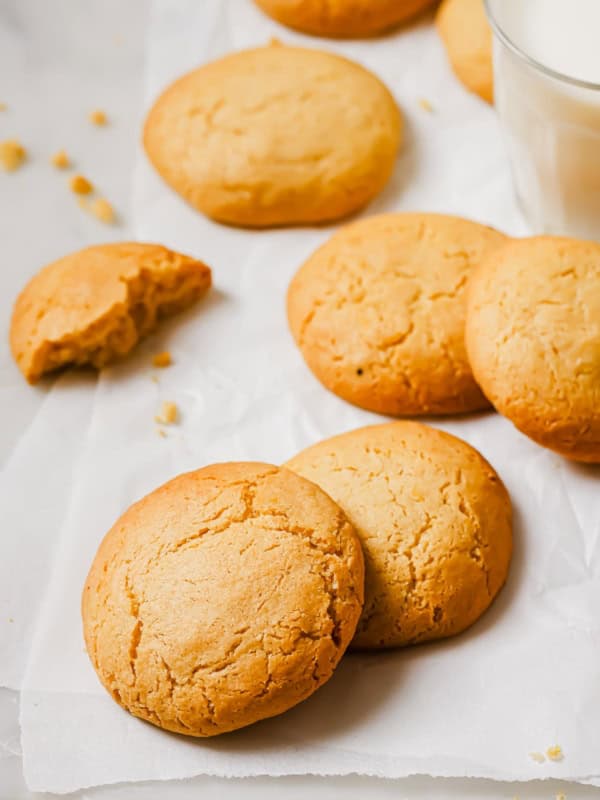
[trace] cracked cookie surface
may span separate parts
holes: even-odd
[[[21,371],[29,382],[34,383],[44,374],[66,366],[88,364],[98,368],[129,353],[140,339],[152,331],[161,317],[173,314],[190,306],[208,290],[211,284],[211,270],[201,262],[158,245],[137,243],[117,243],[93,246],[71,254],[48,265],[33,277],[18,297],[13,310],[10,332],[10,342],[13,355]]]
[[[392,172],[401,138],[402,119],[392,95],[377,77],[358,64],[328,52],[276,45],[234,53],[206,65],[180,78],[163,93],[150,111],[145,124],[144,143],[148,157],[163,179],[199,211],[223,223],[252,227],[259,227],[318,223],[338,219],[366,205],[384,186]]]
[[[218,464],[177,477],[129,508],[103,540],[88,576],[81,601],[86,648],[99,678],[115,700],[133,714],[165,729],[193,736],[211,736],[230,731],[285,711],[307,697],[329,679],[353,635],[363,602],[364,564],[359,540],[343,512],[321,489],[288,470],[258,463]]]
[[[505,236],[495,230],[464,219],[433,214],[394,213],[368,218],[341,229],[308,259],[293,278],[288,291],[287,309],[291,331],[310,369],[327,388],[344,399],[368,410],[391,415],[459,413],[487,408],[489,404],[476,383],[467,358],[464,340],[467,282],[474,267],[489,252],[507,240]]]
[[[283,24],[298,30],[320,36],[341,37],[362,37],[376,34],[409,20],[431,5],[436,0],[256,0],[257,4],[269,15]]]
[[[351,647],[362,649],[376,649],[414,644],[458,634],[476,621],[491,603],[506,580],[512,549],[511,503],[507,491],[495,471],[476,450],[460,439],[416,422],[404,421],[362,428],[318,443],[292,458],[286,466],[320,486],[340,505],[359,534],[365,558],[365,604]]]
[[[574,460],[600,464],[600,244],[558,237],[542,236],[510,242],[484,261],[474,275],[469,292],[467,319],[467,347],[475,375],[492,404],[520,430],[538,443]]]

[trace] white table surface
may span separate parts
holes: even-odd
[[[64,253],[98,241],[131,237],[128,206],[134,153],[139,134],[146,9],[145,0],[0,0],[0,101],[9,107],[0,114],[0,140],[19,137],[30,153],[30,163],[15,175],[0,175],[0,244],[3,264],[12,266],[2,286],[13,295],[38,267]],[[203,795],[207,797],[293,800],[310,796],[317,800],[343,796],[350,798],[429,798],[493,799],[518,797],[522,800],[553,798],[562,793],[570,800],[600,797],[600,790],[548,781],[520,785],[478,780],[452,780],[421,777],[392,782],[360,777],[324,778],[305,776],[296,778],[229,780],[204,777],[182,782],[112,786],[83,791],[72,797],[100,800],[168,798],[187,800]],[[22,778],[18,722],[18,694],[0,688],[0,800],[41,797],[28,792]],[[66,186],[67,177],[48,166],[48,157],[63,146],[76,160],[78,169],[95,183],[119,211],[119,226],[105,226],[83,212]],[[7,455],[44,400],[46,389],[34,390],[0,424],[0,464]],[[4,336],[0,336],[0,390],[5,390],[3,404],[10,402],[15,374]],[[97,107],[108,111],[111,126],[96,130],[87,121],[87,113]],[[9,320],[5,308],[0,316],[0,323],[5,331]]]

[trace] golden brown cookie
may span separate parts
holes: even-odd
[[[414,644],[458,634],[477,620],[490,604],[506,580],[512,549],[511,503],[508,494],[498,475],[478,452],[458,438],[416,422],[404,421],[363,428],[323,441],[307,449],[289,461],[287,467],[321,486],[341,506],[359,534],[365,557],[365,605],[352,644],[354,648],[382,648]]]
[[[513,422],[517,428],[540,444],[574,460],[600,463],[600,244],[557,237],[538,237],[512,241],[487,258],[473,276],[468,303],[467,346],[474,372],[484,391],[497,410]]]
[[[201,262],[154,244],[117,243],[92,246],[62,258],[47,266],[31,279],[19,296],[14,306],[10,331],[10,341],[13,355],[20,369],[30,383],[34,383],[44,374],[65,366],[89,364],[98,368],[126,354],[154,328],[160,318],[187,308],[206,292],[211,284],[211,270]]]
[[[129,508],[103,540],[88,576],[82,599],[83,626],[88,653],[102,683],[118,703],[135,715],[165,729],[193,736],[214,736],[283,712],[303,700],[329,679],[353,635],[362,608],[364,573],[362,552],[354,530],[336,504],[316,486],[285,469],[257,463],[230,463],[210,466],[175,478]]]
[[[257,4],[269,15],[279,22],[289,27],[308,33],[320,36],[337,37],[358,37],[371,36],[407,21],[432,5],[436,0],[256,0]]]
[[[401,137],[402,119],[393,97],[377,77],[358,64],[328,52],[274,45],[228,55],[182,77],[165,91],[148,114],[144,132],[144,145],[151,161],[164,180],[197,209],[216,220],[235,225],[258,227],[320,223],[338,219],[366,205],[384,186],[392,172]]]
[[[485,408],[488,404],[473,377],[464,346],[465,294],[468,277],[483,257],[506,239],[496,230],[462,219],[432,214],[397,213],[368,218],[341,229],[300,268],[288,290],[288,317],[291,331],[309,367],[325,386],[343,399],[369,410],[390,415],[459,413]]]
[[[458,78],[468,90],[475,93],[489,103],[493,103],[494,91],[492,48],[492,32],[485,13],[484,0],[443,0],[436,17],[436,24],[452,68]]]

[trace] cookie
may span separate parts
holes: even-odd
[[[163,179],[195,208],[218,221],[238,226],[259,227],[323,223],[341,218],[366,205],[384,186],[392,172],[401,138],[402,119],[393,97],[379,79],[356,63],[328,52],[276,45],[234,53],[185,75],[164,92],[147,116],[143,139],[148,157]]]
[[[10,342],[13,355],[22,373],[30,383],[35,383],[46,373],[71,365],[91,365],[98,368],[130,352],[140,339],[154,329],[160,318],[187,308],[203,295],[211,285],[211,270],[201,262],[154,244],[118,243],[92,246],[55,261],[34,276],[19,296],[14,306],[10,330]]]
[[[369,649],[409,645],[454,635],[468,628],[487,609],[505,582],[511,557],[512,542],[510,498],[498,475],[478,452],[458,438],[416,422],[404,421],[363,428],[323,441],[305,450],[288,462],[287,467],[321,486],[343,509],[360,536],[365,558],[365,601],[352,646]]]
[[[467,327],[467,348],[474,372],[484,391],[496,409],[536,442],[574,460],[600,464],[600,244],[563,238],[545,236],[513,241],[489,256],[474,274],[469,293]]]
[[[318,487],[285,469],[257,463],[231,463],[212,466],[176,477],[128,509],[103,540],[89,573],[81,602],[86,648],[100,680],[116,701],[130,713],[167,730],[198,737],[215,736],[281,713],[305,699],[330,678],[353,634],[362,608],[364,575],[362,552],[356,534],[339,507]]]
[[[468,90],[476,94],[489,103],[493,103],[494,95],[493,61],[492,54],[492,31],[487,19],[483,0],[443,0],[436,17],[436,25],[446,50],[452,69],[458,78]]]
[[[435,0],[333,0],[256,0],[257,4],[270,16],[279,22],[289,27],[318,36],[341,37],[356,37],[371,36],[407,21],[432,5]]]
[[[310,369],[327,388],[344,399],[368,410],[391,415],[447,414],[473,411],[489,406],[473,377],[464,346],[465,297],[466,285],[473,268],[489,252],[506,240],[501,233],[470,221],[441,215],[397,213],[368,218],[341,229],[300,268],[289,286],[287,306],[290,329]]]

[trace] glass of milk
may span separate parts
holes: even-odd
[[[495,102],[506,137],[518,199],[533,233],[552,233],[600,240],[600,0],[485,0],[489,19],[494,31]]]

